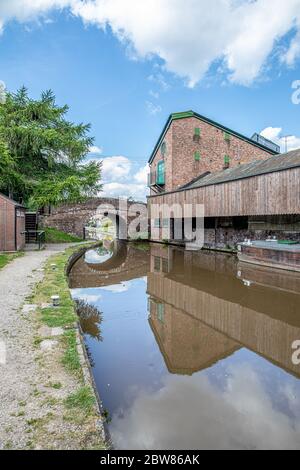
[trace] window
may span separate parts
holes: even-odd
[[[169,271],[169,264],[168,259],[163,258],[162,261],[162,272],[164,273],[168,273]]]
[[[163,218],[162,221],[162,227],[164,228],[168,228],[169,226],[169,219],[167,218]]]
[[[199,151],[195,151],[194,156],[194,160],[196,161],[200,161],[201,157],[201,156]]]
[[[160,258],[160,257],[155,256],[154,259],[154,270],[157,272],[159,272],[161,267]]]
[[[195,128],[194,129],[194,134],[193,139],[195,142],[199,142],[201,134],[201,129],[197,127]]]
[[[156,183],[156,184],[160,185],[164,185],[165,183],[165,164],[163,160],[162,160],[158,162],[157,166]]]
[[[230,157],[229,155],[225,155],[224,158],[224,165],[227,169],[230,165]]]
[[[157,316],[158,320],[162,322],[163,324],[164,322],[164,304],[160,303],[157,303]]]
[[[160,219],[159,218],[155,218],[154,221],[154,228],[160,228]]]
[[[228,132],[224,132],[224,139],[226,142],[230,142],[231,138],[231,136]]]
[[[165,141],[161,144],[161,153],[163,157],[165,156],[167,149],[167,145]]]

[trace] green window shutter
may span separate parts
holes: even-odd
[[[194,156],[194,160],[196,161],[200,161],[201,157],[201,156],[199,151],[195,151]]]
[[[201,133],[201,132],[200,128],[195,128],[194,131],[194,136],[199,137],[200,137]]]
[[[165,183],[165,164],[163,160],[162,160],[158,162],[157,166],[156,183],[156,184],[160,185],[164,185]]]
[[[155,218],[154,221],[154,228],[160,228],[160,219],[159,218]]]
[[[224,139],[226,142],[230,142],[231,138],[231,136],[228,132],[224,132]]]
[[[164,304],[160,303],[157,303],[157,317],[160,322],[164,323]]]
[[[160,257],[155,256],[154,259],[154,270],[157,272],[159,272],[161,267],[160,258]]]
[[[224,163],[225,165],[229,165],[230,163],[230,156],[229,155],[225,155],[224,158]]]
[[[162,261],[162,272],[164,273],[168,273],[169,271],[169,263],[167,259],[163,258]]]

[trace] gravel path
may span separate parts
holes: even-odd
[[[22,306],[33,287],[44,276],[42,267],[47,258],[57,252],[62,251],[73,244],[64,244],[62,245],[53,245],[42,251],[26,252],[23,257],[17,258],[0,271],[0,382],[0,449],[10,448],[17,449],[31,447],[29,423],[31,418],[39,416],[40,400],[37,404],[35,399],[40,393],[39,385],[45,382],[45,377],[41,376],[41,371],[34,346],[34,338],[35,330],[30,319],[30,313],[26,314],[22,313]]]

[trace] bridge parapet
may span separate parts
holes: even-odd
[[[84,233],[84,227],[88,225],[92,218],[102,213],[103,215],[107,212],[108,217],[117,217],[117,221],[122,220],[123,225],[128,224],[136,217],[132,213],[137,204],[141,205],[146,211],[146,203],[136,201],[113,198],[102,198],[92,198],[82,203],[64,205],[51,209],[51,214],[42,216],[40,222],[45,227],[55,228],[66,233],[80,237],[82,237]]]

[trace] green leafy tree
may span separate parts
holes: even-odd
[[[68,106],[58,106],[52,91],[43,92],[39,100],[30,99],[26,88],[22,87],[16,94],[8,93],[4,104],[0,105],[0,190],[8,194],[16,199],[21,198],[32,207],[40,207],[47,204],[56,205],[67,202],[76,202],[95,195],[100,191],[101,187],[100,183],[101,163],[92,162],[86,163],[85,159],[93,140],[89,135],[91,125],[81,124],[75,124],[67,120]]]
[[[10,154],[6,143],[0,138],[0,191],[7,192],[7,195],[10,196],[12,195],[12,189],[15,185],[21,188],[25,186],[24,180],[23,180],[22,176],[18,173],[16,169],[16,165],[13,159]]]

